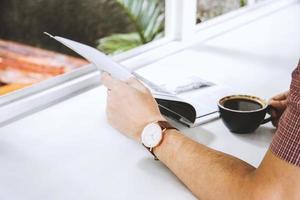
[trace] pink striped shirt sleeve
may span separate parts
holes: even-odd
[[[300,61],[298,66],[292,74],[292,82],[290,88],[290,93],[288,99],[288,103],[287,108],[281,118],[278,127],[277,131],[275,135],[271,144],[270,149],[273,153],[275,155],[289,163],[300,167]]]

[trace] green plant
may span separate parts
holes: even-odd
[[[97,41],[97,48],[109,54],[114,54],[122,52],[147,43],[163,35],[164,23],[164,11],[162,3],[158,0],[115,0],[118,5],[122,8],[129,18],[133,24],[135,28],[136,32],[130,33],[123,33],[113,34],[110,36],[102,38]]]
[[[247,0],[240,0],[240,7],[242,7],[246,6],[247,2]]]

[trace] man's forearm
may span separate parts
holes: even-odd
[[[287,155],[284,160],[277,154],[268,151],[259,167],[256,169],[250,165],[238,159],[220,152],[211,149],[195,142],[185,137],[179,132],[172,130],[167,130],[165,137],[160,145],[154,149],[154,152],[160,160],[174,172],[192,191],[197,197],[201,197],[201,200],[210,199],[225,200],[244,199],[259,200],[263,199],[274,200],[300,200],[300,171],[298,166],[300,161],[298,149],[299,145],[299,101],[299,96],[300,66],[293,74],[293,80],[291,88],[296,91],[290,93],[295,95],[291,100],[290,105],[294,105],[288,109],[293,112],[287,113],[286,121],[281,123],[281,129],[285,130],[283,135],[277,135],[279,140],[275,140],[274,144],[279,153]],[[152,96],[150,91],[145,87],[137,79],[130,79],[125,82],[115,79],[106,73],[102,73],[101,81],[108,88],[107,105],[106,110],[108,122],[119,131],[135,139],[140,142],[142,129],[150,122],[159,120],[163,120],[156,101]]]
[[[203,199],[230,200],[239,199],[251,199],[252,191],[251,189],[252,175],[255,170],[255,168],[245,162],[231,156],[211,149],[191,140],[174,130],[169,130],[165,136],[162,144],[155,149],[155,153],[159,159],[161,161],[177,175],[183,182],[197,197],[201,197]]]

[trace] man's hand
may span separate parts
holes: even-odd
[[[141,83],[137,80],[133,78],[128,80],[127,82],[123,82],[113,78],[107,73],[103,72],[101,78],[103,84],[108,88],[107,97],[107,103],[106,112],[108,121],[110,125],[126,135],[131,137],[138,141],[140,140],[140,135],[144,127],[149,123],[154,121],[165,120],[161,114],[159,110],[158,106],[155,100],[152,96],[149,90]]]
[[[287,100],[289,93],[289,91],[282,93],[278,95],[277,95],[270,99],[269,104],[271,107],[269,114],[270,114],[273,120],[272,119],[272,123],[276,128],[278,125],[278,123],[281,116],[285,110],[287,106]]]

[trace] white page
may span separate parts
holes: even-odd
[[[153,89],[162,93],[169,94],[169,92],[163,89],[161,89],[154,83],[135,73],[136,72],[131,72],[125,67],[118,63],[114,61],[108,56],[96,49],[87,45],[78,42],[65,38],[57,36],[53,36],[45,31],[45,34],[56,40],[74,51],[80,55],[85,58],[90,62],[94,64],[100,71],[104,71],[107,72],[113,76],[113,77],[123,81],[125,81],[132,77],[134,77],[146,83],[150,87]]]
[[[172,94],[160,95],[158,91],[153,90],[152,92],[156,98],[186,102],[190,104],[195,108],[196,112],[196,117],[200,117],[208,114],[213,113],[218,111],[218,106],[217,106],[219,99],[225,96],[230,95],[234,92],[230,88],[232,87],[217,85],[200,77],[198,77],[199,80],[203,80],[204,83],[209,83],[210,86],[201,87],[197,89],[193,89],[189,91],[178,93],[180,94]],[[178,86],[179,87],[184,84],[185,84],[185,80],[189,79],[190,76],[184,77],[177,77],[167,76],[163,79],[156,79],[151,83],[155,83],[156,87],[162,86],[166,86],[167,89],[169,85],[174,87]]]
[[[194,106],[194,107],[196,111],[196,116],[199,117],[206,115],[210,113],[213,113],[218,111],[218,101],[225,96],[233,94],[232,93],[232,89],[229,89],[231,88],[224,86],[214,85],[208,87],[202,88],[188,92],[178,95],[179,98],[184,100]]]
[[[123,66],[118,63],[114,61],[106,55],[98,50],[94,48],[89,46],[72,40],[57,36],[53,36],[48,33],[44,33],[61,43],[74,51],[86,59],[90,62],[97,66],[99,70],[107,72],[112,75],[112,77],[125,81],[132,77],[134,77],[133,76],[129,70]]]

